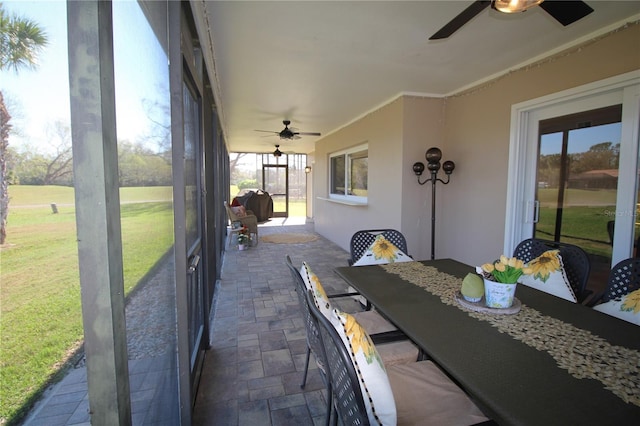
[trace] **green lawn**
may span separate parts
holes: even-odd
[[[77,253],[73,188],[63,187],[11,186],[9,192],[11,198],[7,231],[7,244],[0,250],[1,297],[0,412],[0,423],[14,423],[39,396],[47,383],[57,379],[62,365],[81,343],[83,338]],[[173,220],[170,187],[154,188],[122,188],[121,193],[121,214],[125,289],[128,293],[173,244]],[[59,205],[59,214],[53,214],[49,205],[52,201]]]

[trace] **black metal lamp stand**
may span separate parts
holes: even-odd
[[[413,163],[413,170],[417,177],[419,185],[423,185],[428,182],[432,182],[432,202],[431,225],[431,260],[435,259],[435,211],[436,189],[436,182],[440,182],[444,184],[448,184],[450,180],[450,176],[455,168],[455,163],[452,161],[446,161],[442,164],[442,168],[447,176],[446,182],[436,176],[441,167],[440,161],[442,157],[442,153],[440,149],[436,147],[432,147],[426,151],[425,157],[427,161],[427,167],[430,172],[431,177],[423,182],[420,181],[420,177],[425,169],[424,163],[420,162]]]

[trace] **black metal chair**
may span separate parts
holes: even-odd
[[[349,265],[353,265],[365,252],[375,240],[376,237],[381,234],[391,243],[408,255],[406,239],[401,232],[393,229],[378,229],[376,230],[365,230],[357,231],[352,237],[350,243],[350,252],[351,258],[347,260]]]
[[[313,296],[308,292],[303,279],[299,271],[293,264],[289,255],[287,255],[285,261],[293,279],[305,325],[307,345],[305,364],[302,382],[300,386],[303,390],[305,388],[311,352],[313,353],[317,363],[321,377],[326,386],[328,403],[326,415],[328,425],[331,414],[331,406],[332,390],[331,383],[328,377],[326,356],[324,350],[321,338],[319,334],[318,325],[316,315],[311,313],[316,310],[319,315],[325,317],[317,309],[313,300]],[[405,334],[395,328],[395,330],[376,333],[371,334],[372,340],[377,344],[398,343],[396,342],[409,341]],[[416,348],[416,359],[421,356]],[[367,315],[378,314],[374,312],[367,312]]]
[[[577,299],[578,303],[582,303],[592,291],[586,289],[591,267],[588,256],[583,249],[575,245],[559,242],[532,238],[521,241],[514,251],[513,256],[527,263],[549,250],[553,250],[558,249],[562,258],[564,269],[570,284]]]
[[[414,417],[410,424],[416,424],[416,417],[419,424],[430,424],[430,418],[422,416],[429,413],[429,409],[425,410],[425,406],[437,407],[438,415],[443,417],[443,411],[449,412],[455,419],[454,424],[469,424],[496,425],[493,421],[486,418],[459,388],[430,361],[420,361],[415,363],[388,367],[387,371],[392,389],[402,387],[417,396],[410,402],[395,400],[398,411],[398,426],[402,425],[407,417]],[[332,390],[334,411],[334,426],[340,420],[343,426],[366,426],[371,425],[360,385],[360,379],[347,348],[336,330],[329,320],[313,305],[310,309],[315,318],[322,338]],[[415,389],[415,378],[425,377],[424,384]],[[405,377],[411,377],[412,384],[399,383]],[[407,416],[407,408],[417,410],[411,415]],[[431,394],[430,389],[435,390]]]
[[[316,318],[310,311],[307,295],[306,286],[299,272],[293,265],[289,256],[286,256],[286,264],[289,269],[294,282],[296,285],[296,290],[305,325],[306,333],[307,348],[304,372],[302,382],[300,387],[304,389],[307,377],[310,358],[312,351],[316,360],[321,377],[326,387],[328,401],[326,415],[326,424],[330,424],[332,391],[331,385],[326,368],[327,362]]]
[[[640,258],[634,257],[622,261],[616,264],[611,270],[608,279],[607,287],[601,294],[595,297],[589,302],[588,306],[595,306],[596,304],[608,302],[612,300],[619,299],[628,294],[636,290],[640,289]]]

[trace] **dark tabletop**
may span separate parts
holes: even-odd
[[[640,327],[522,285],[517,286],[516,296],[522,303],[523,309],[516,315],[501,315],[477,313],[462,308],[449,293],[451,288],[459,289],[463,277],[474,269],[469,266],[450,259],[434,260],[394,265],[434,266],[440,274],[434,293],[422,286],[425,280],[404,278],[384,266],[338,267],[335,271],[352,286],[358,290],[383,314],[400,328],[458,383],[491,418],[503,425],[607,425],[640,424],[640,409],[638,405],[640,360]],[[597,379],[606,373],[590,373],[603,365],[616,371],[625,370],[621,380],[615,379],[616,393],[606,389],[611,383]],[[627,403],[620,395],[620,385],[623,394],[632,395]]]

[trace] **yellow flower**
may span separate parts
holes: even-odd
[[[558,257],[559,250],[552,250],[544,253],[540,256],[529,263],[529,267],[531,270],[532,275],[536,278],[546,282],[552,272],[560,270],[560,263]]]
[[[492,273],[494,270],[495,269],[493,264],[489,263],[486,263],[481,266],[481,267],[484,271],[488,273]]]
[[[378,357],[374,346],[367,333],[362,328],[352,315],[346,314],[343,314],[346,321],[345,324],[345,332],[351,343],[354,353],[362,351],[366,360],[370,365],[375,360],[379,362],[382,366],[382,361]]]
[[[396,247],[391,243],[387,239],[380,235],[376,239],[372,247],[372,251],[376,259],[384,258],[385,259],[393,260],[397,257],[396,254]]]
[[[633,311],[634,315],[640,312],[640,289],[634,291],[630,293],[624,298],[621,306],[621,310],[628,311]]]

